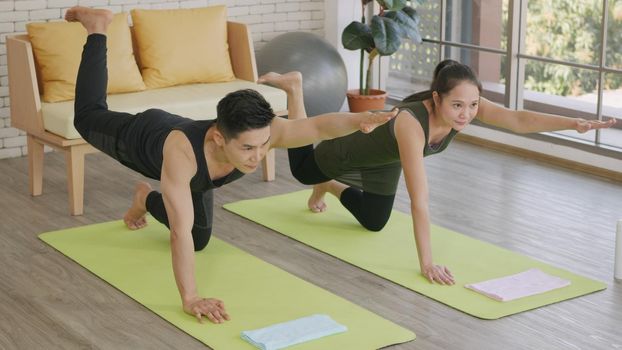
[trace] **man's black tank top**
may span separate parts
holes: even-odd
[[[190,142],[196,159],[197,171],[191,180],[190,187],[192,192],[202,192],[226,184],[242,177],[243,173],[236,169],[220,179],[212,180],[209,175],[207,163],[205,159],[204,146],[205,135],[210,127],[215,124],[215,120],[194,120],[171,114],[158,109],[150,109],[142,113],[137,114],[134,120],[124,129],[119,137],[118,149],[121,163],[152,179],[160,180],[163,160],[163,152],[164,142],[172,130],[179,130],[183,132]]]

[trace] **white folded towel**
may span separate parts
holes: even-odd
[[[568,286],[571,282],[561,278],[547,274],[538,269],[531,269],[526,271],[513,275],[472,284],[465,285],[465,287],[485,295],[499,301],[509,301],[524,297],[542,293]]]
[[[327,315],[317,314],[294,320],[276,324],[260,329],[244,331],[240,334],[242,338],[258,348],[264,350],[275,350],[330,335],[347,331],[347,327],[336,322]]]

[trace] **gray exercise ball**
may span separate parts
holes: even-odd
[[[347,85],[347,73],[345,65],[341,57],[335,48],[324,39],[312,33],[300,32],[292,32],[277,36],[256,53],[256,59],[259,76],[271,71],[283,74],[290,71],[300,71],[303,77],[303,86],[304,104],[308,116],[314,116],[320,114],[339,111],[343,104],[346,95]]]

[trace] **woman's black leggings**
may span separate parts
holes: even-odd
[[[395,195],[383,195],[366,192],[352,187],[348,187],[342,193],[339,199],[343,206],[349,210],[362,226],[371,231],[380,231],[386,224],[389,219],[394,201]],[[291,172],[296,179],[302,183],[308,185],[312,185],[328,181],[332,179],[323,174],[315,161],[313,145],[308,145],[302,147],[289,149],[288,153]]]
[[[127,113],[117,112],[108,110],[107,100],[107,75],[106,42],[106,36],[101,34],[90,34],[84,47],[76,83],[74,114],[74,125],[82,137],[96,148],[112,157],[133,170],[139,170],[125,150],[125,141],[121,135],[130,135],[125,131],[140,117]],[[194,211],[194,223],[192,231],[195,250],[202,250],[209,241],[211,234],[213,210],[213,194],[211,190],[204,192],[192,192]],[[146,206],[149,213],[160,222],[168,226],[168,220],[161,193],[153,191],[147,197]]]

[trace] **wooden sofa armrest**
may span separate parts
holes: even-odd
[[[247,25],[242,23],[227,21],[227,32],[230,58],[234,74],[236,78],[253,82],[257,81],[258,75],[254,50],[253,42]],[[275,152],[273,148],[266,155],[262,162],[263,177],[264,181],[273,181],[275,178]],[[288,111],[274,111],[278,115],[285,115]]]
[[[253,42],[250,33],[246,24],[228,21],[227,24],[227,30],[230,58],[235,77],[239,79],[255,82],[258,77]]]
[[[10,105],[11,125],[24,131],[30,134],[39,135],[44,133],[40,98],[35,65],[33,50],[28,35],[8,35],[6,39],[9,87],[11,101]]]

